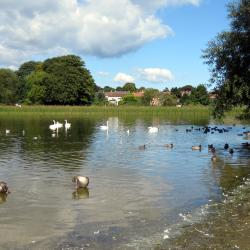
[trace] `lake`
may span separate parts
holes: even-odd
[[[183,117],[173,119],[166,116],[84,116],[55,117],[60,123],[66,119],[72,124],[69,130],[62,128],[54,132],[48,128],[54,117],[0,115],[0,180],[7,182],[11,191],[8,197],[0,195],[0,248],[5,249],[141,249],[168,248],[177,244],[172,240],[177,238],[180,247],[185,240],[185,229],[195,224],[206,225],[208,217],[222,204],[241,187],[248,188],[249,184],[250,170],[250,149],[242,144],[248,142],[242,133],[250,129],[250,124],[223,124],[212,120],[208,117],[194,117],[190,119]],[[76,190],[71,178],[77,175],[89,176],[90,180],[89,188]],[[211,162],[211,154],[208,150],[208,144],[212,144],[216,147],[217,162]],[[220,129],[225,128],[228,132],[219,133],[216,129],[204,134],[203,126],[216,126]],[[148,126],[155,126],[159,128],[158,133],[148,134]],[[225,142],[235,151],[232,155],[224,148]],[[100,125],[106,125],[107,119],[109,123],[109,131],[100,130]],[[191,150],[192,145],[202,145],[201,150]],[[196,232],[201,235],[204,230],[196,227]],[[217,221],[211,218],[210,225],[216,225]],[[173,149],[163,145],[173,143]],[[226,211],[229,206],[219,210]],[[10,129],[10,133],[6,134],[6,129]],[[146,149],[139,149],[143,144]]]

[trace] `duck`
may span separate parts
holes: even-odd
[[[108,130],[108,120],[106,123],[107,125],[104,125],[100,126],[100,129],[103,130]]]
[[[164,147],[171,148],[173,148],[174,144],[173,146],[173,143],[169,144],[165,144]]]
[[[5,194],[6,194],[10,193],[7,183],[3,181],[0,181],[0,193]]]
[[[148,127],[148,132],[151,133],[157,133],[159,129],[156,127]]]
[[[145,150],[146,149],[146,145],[144,144],[145,145],[141,145],[137,148],[139,148],[139,150]]]
[[[224,146],[224,148],[226,151],[229,147],[229,144],[227,142]]]
[[[75,176],[72,178],[72,182],[76,183],[76,188],[86,188],[89,184],[89,177],[85,176]]]
[[[199,146],[193,146],[191,147],[193,151],[194,150],[201,150],[201,145],[197,145]]]
[[[65,122],[65,129],[69,129],[71,127],[71,123],[68,123],[66,119]]]
[[[234,152],[234,151],[231,147],[229,150],[230,155],[231,154],[235,153]]]

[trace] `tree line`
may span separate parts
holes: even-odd
[[[96,86],[93,78],[89,70],[85,66],[85,64],[80,57],[73,55],[68,55],[66,56],[56,57],[48,59],[43,62],[28,61],[22,64],[17,71],[15,71],[8,69],[0,69],[0,103],[11,104],[18,102],[29,104],[63,105],[88,105],[93,102]]]

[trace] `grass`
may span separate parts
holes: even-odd
[[[0,108],[0,114],[27,114],[32,113],[30,114],[60,113],[67,114],[71,113],[92,114],[100,113],[103,114],[107,113],[108,114],[125,114],[129,113],[138,114],[183,114],[187,112],[197,114],[210,115],[210,111],[208,107],[198,106],[188,106],[180,108],[172,107],[157,107],[135,106],[103,106],[46,106],[42,105],[36,106],[37,105],[31,106],[23,106],[20,108],[13,106],[5,106],[1,105]]]

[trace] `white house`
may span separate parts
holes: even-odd
[[[117,91],[113,92],[105,92],[105,97],[108,101],[109,102],[115,105],[118,105],[119,103],[125,95],[129,94],[129,92],[127,91]]]

